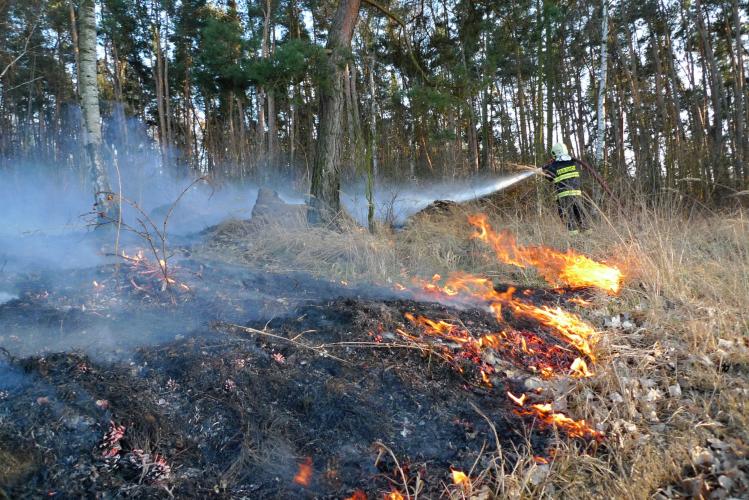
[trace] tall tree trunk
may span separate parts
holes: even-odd
[[[166,119],[166,115],[164,95],[163,55],[162,54],[160,34],[160,26],[158,21],[153,28],[153,32],[152,47],[155,58],[154,71],[154,77],[157,105],[157,111],[159,123],[159,137],[162,154],[162,160],[166,161],[168,146]]]
[[[742,24],[739,9],[738,0],[733,0],[732,5],[733,27],[735,39],[735,71],[734,80],[736,139],[737,180],[741,180],[745,184],[749,179],[749,174],[746,162],[748,153],[746,135],[746,116],[745,112],[746,102],[746,97],[744,88],[745,84],[745,79],[744,60],[743,56],[744,48],[742,41]]]
[[[723,114],[723,107],[722,82],[713,51],[711,37],[706,27],[701,0],[695,0],[695,18],[698,32],[702,43],[703,55],[706,64],[709,77],[710,93],[713,109],[712,141],[711,154],[711,161],[717,182],[724,183],[728,181],[726,171],[720,160],[723,138],[722,134]]]
[[[377,116],[377,107],[376,90],[374,77],[375,65],[374,51],[369,60],[369,77],[370,99],[370,121],[369,125],[370,129],[369,148],[369,164],[367,182],[368,220],[368,226],[371,232],[374,228],[374,216],[375,212],[374,195],[375,184],[378,176],[377,126],[376,122]]]
[[[267,158],[266,141],[266,119],[265,110],[268,96],[264,87],[258,85],[256,93],[257,124],[256,137],[257,154],[261,162]],[[271,4],[271,0],[265,0],[263,7],[263,14],[264,14],[261,44],[261,58],[268,59],[270,54],[269,47]]]
[[[296,99],[299,94],[296,85],[292,85],[290,96],[290,109],[288,125],[289,149],[289,169],[293,171],[295,167],[295,133],[297,117],[297,110]]]
[[[547,22],[545,29],[545,44],[544,63],[546,76],[545,80],[546,86],[546,145],[545,150],[550,151],[552,146],[554,127],[553,113],[554,109],[555,85],[555,71],[553,67],[552,51],[551,28]]]
[[[356,139],[354,131],[354,119],[352,98],[351,91],[349,66],[348,64],[343,68],[344,90],[346,115],[346,119],[348,152],[348,160],[352,162],[356,161]]]
[[[521,134],[520,141],[520,161],[523,162],[527,159],[529,147],[528,128],[526,114],[526,107],[524,93],[524,83],[520,69],[520,63],[517,66],[517,96],[516,100],[519,113],[520,129]]]
[[[582,94],[582,89],[581,76],[579,73],[575,75],[576,116],[576,134],[578,146],[578,152],[581,156],[585,155],[585,141],[584,104]]]
[[[278,137],[275,98],[274,89],[270,88],[267,93],[268,119],[268,165],[271,169],[275,169],[278,156]]]
[[[90,166],[90,177],[94,191],[95,205],[96,212],[101,219],[113,219],[116,215],[115,206],[105,168],[102,161],[101,152],[102,134],[101,130],[97,75],[97,45],[95,7],[94,0],[82,0],[80,7],[80,89],[83,117],[86,130],[84,142],[88,154]]]
[[[278,139],[277,112],[275,98],[275,89],[271,87],[267,92],[268,134],[268,154],[269,158],[268,162],[271,169],[276,169],[279,154]],[[275,50],[275,30],[271,22],[271,0],[266,0],[266,17],[269,28],[269,37],[268,58]]]
[[[256,140],[257,155],[262,163],[265,156],[265,130],[266,126],[265,117],[265,98],[266,96],[265,91],[262,87],[258,87],[256,94],[257,121]]]
[[[357,88],[357,68],[356,63],[352,61],[350,65],[350,81],[349,79],[352,107],[353,124],[355,137],[356,137],[358,141],[362,134],[360,121],[359,98]]]
[[[669,94],[671,98],[670,104],[672,109],[673,122],[676,133],[673,140],[675,165],[674,178],[680,177],[684,175],[684,160],[687,156],[684,150],[686,143],[686,137],[681,118],[681,112],[682,108],[680,96],[680,80],[676,70],[677,61],[672,44],[669,30],[665,30],[665,39],[666,49],[668,56],[669,78],[668,82]]]
[[[311,181],[310,209],[307,217],[311,223],[332,222],[340,210],[340,159],[341,155],[342,123],[344,108],[343,80],[341,68],[345,65],[346,54],[350,49],[351,41],[358,17],[361,0],[340,0],[328,37],[326,49],[328,55],[324,64],[329,80],[322,83],[319,90],[320,97],[319,118],[320,122],[317,145]]]
[[[489,85],[484,89],[482,103],[482,145],[481,166],[484,171],[488,170],[492,167],[491,154],[491,137],[492,133],[490,125],[489,106],[490,94],[492,86]]]
[[[71,36],[75,60],[76,76],[76,88],[75,86],[76,97],[80,97],[81,76],[80,61],[80,48],[78,35],[78,31],[76,23],[76,17],[74,4],[74,0],[69,0],[69,13],[71,25]]]
[[[192,155],[193,143],[192,105],[191,90],[190,84],[191,78],[190,76],[191,60],[190,56],[188,55],[185,62],[185,72],[182,91],[183,117],[183,124],[185,136],[184,153],[187,159],[187,163],[189,167],[194,168],[196,157]]]
[[[604,0],[602,9],[601,50],[601,55],[599,75],[599,85],[597,105],[597,131],[595,151],[595,156],[596,164],[600,167],[603,162],[603,156],[605,132],[605,115],[604,104],[606,88],[607,70],[608,27],[608,14],[607,1]]]
[[[169,69],[168,58],[162,52],[163,82],[163,97],[165,105],[166,125],[166,134],[167,142],[170,146],[173,142],[172,119],[169,86]],[[167,17],[166,32],[166,37],[165,46],[168,46],[168,32],[169,26]]]
[[[477,173],[479,169],[479,160],[478,143],[476,129],[477,125],[476,120],[476,116],[474,106],[474,99],[471,91],[469,95],[467,105],[468,114],[467,119],[468,144],[469,152],[470,170]]]

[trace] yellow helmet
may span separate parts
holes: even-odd
[[[557,158],[561,157],[562,156],[568,155],[568,151],[566,146],[562,143],[557,143],[552,147],[551,152],[552,157]]]

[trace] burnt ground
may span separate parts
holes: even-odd
[[[125,266],[4,276],[2,285],[19,295],[0,307],[0,497],[164,497],[169,495],[229,498],[344,498],[361,489],[373,498],[397,486],[401,475],[383,444],[392,450],[411,481],[418,476],[426,483],[425,497],[438,497],[449,482],[450,467],[468,471],[484,450],[478,468],[495,448],[493,432],[497,432],[508,467],[512,467],[513,450],[530,446],[541,455],[555,435],[516,415],[504,394],[523,382],[496,372],[491,389],[477,382],[478,375],[468,367],[461,372],[431,351],[405,345],[394,332],[396,328],[418,331],[403,319],[403,312],[453,319],[482,333],[497,329],[495,319],[482,310],[456,310],[437,304],[414,301],[388,290],[346,286],[297,273],[270,274],[183,258],[178,275],[191,290],[162,292],[134,269]],[[524,293],[536,302],[559,302],[565,295],[541,290]],[[528,324],[519,327],[543,336],[543,331]]]

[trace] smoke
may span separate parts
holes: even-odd
[[[114,281],[114,263],[123,264],[122,259],[113,255],[115,234],[110,228],[94,228],[93,194],[88,174],[82,166],[86,158],[74,132],[59,152],[60,162],[5,158],[0,189],[0,346],[17,355],[81,349],[91,355],[127,357],[137,345],[162,342],[198,329],[212,319],[202,313],[221,314],[221,310],[198,293],[192,298],[196,306],[187,314],[180,306],[163,310],[143,302],[148,296],[128,295],[129,284]],[[163,168],[159,150],[141,122],[121,118],[105,122],[103,156],[108,169],[111,190],[123,197],[123,220],[126,225],[140,230],[150,220],[160,231],[172,207],[167,226],[168,250],[179,246],[188,247],[198,241],[196,233],[227,219],[249,219],[257,196],[259,186],[252,184],[215,186],[203,181],[194,184],[197,174],[175,174],[173,167]],[[119,236],[119,248],[131,254],[138,248],[148,248],[148,243],[140,236],[124,229]],[[283,187],[291,184],[278,176],[269,182],[286,202],[299,202],[301,196]],[[194,265],[186,273],[193,280],[202,279],[202,266]],[[91,294],[93,281],[108,282],[99,297]],[[235,272],[235,277],[224,285],[242,290],[241,275]],[[254,318],[263,308],[254,303],[243,318]],[[171,263],[187,257],[176,254]],[[113,286],[121,287],[122,293],[114,292]]]
[[[378,186],[375,195],[375,217],[380,220],[388,221],[397,226],[404,224],[409,217],[438,200],[452,201],[458,203],[474,200],[508,188],[535,174],[531,171],[525,171],[516,174],[497,178],[478,177],[469,181],[458,182],[454,181],[423,184],[412,187],[404,188],[400,186],[388,185]],[[346,208],[360,224],[367,225],[368,203],[362,186],[356,185],[343,190],[342,197],[342,202]]]
[[[140,230],[152,223],[161,230],[168,214],[168,248],[187,248],[186,256],[176,255],[171,262],[186,268],[192,287],[190,306],[178,305],[165,311],[144,302],[144,295],[129,295],[130,283],[114,280],[114,263],[124,263],[113,255],[115,232],[94,228],[93,195],[86,169],[66,166],[85,163],[85,156],[74,131],[60,153],[65,162],[4,161],[13,167],[5,170],[0,188],[0,346],[19,355],[79,349],[104,358],[128,356],[137,345],[160,342],[203,329],[213,319],[244,321],[284,315],[293,305],[301,280],[318,300],[359,292],[345,291],[301,276],[285,281],[283,276],[274,277],[273,287],[266,283],[254,286],[258,274],[246,269],[232,269],[213,263],[190,261],[189,247],[200,240],[196,234],[227,219],[249,219],[260,187],[252,183],[216,186],[204,181],[194,183],[197,176],[163,167],[162,154],[141,122],[118,113],[104,124],[104,155],[112,190],[124,199],[122,216],[125,225]],[[391,185],[378,186],[376,193],[376,218],[398,224],[436,200],[466,201],[506,188],[533,174],[525,172],[515,175],[460,182],[417,184],[405,189]],[[351,185],[342,192],[342,203],[360,223],[367,224],[367,202],[362,185]],[[306,195],[289,188],[294,183],[277,175],[263,185],[275,189],[286,203],[304,204]],[[149,249],[143,237],[125,230],[120,234],[119,247],[131,254],[137,247]],[[278,297],[289,298],[290,306],[286,310],[276,307]],[[99,296],[92,289],[93,281],[104,284]],[[231,290],[232,299],[217,301],[216,297]],[[381,293],[370,289],[362,294],[369,296]]]

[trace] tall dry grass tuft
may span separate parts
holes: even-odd
[[[494,277],[497,281],[531,285],[544,283],[532,269],[519,269],[497,263],[486,246],[471,239],[466,216],[480,210],[488,211],[493,227],[513,232],[521,244],[540,244],[562,249],[573,248],[593,258],[618,265],[628,278],[619,297],[599,296],[593,309],[582,313],[602,332],[595,376],[582,381],[560,380],[546,387],[558,408],[597,424],[608,438],[594,454],[583,446],[560,439],[553,463],[541,471],[530,456],[520,456],[512,469],[500,467],[503,450],[498,449],[484,470],[474,471],[472,489],[505,497],[638,498],[688,495],[723,487],[727,494],[737,495],[749,465],[727,459],[747,452],[749,416],[749,219],[743,211],[723,212],[697,211],[665,202],[654,207],[643,199],[632,200],[623,211],[593,217],[589,233],[571,237],[559,220],[554,207],[468,206],[420,217],[400,231],[382,229],[374,235],[355,227],[343,232],[303,227],[294,230],[278,225],[245,234],[239,231],[202,249],[213,257],[267,269],[304,271],[337,280],[362,281],[383,284],[416,275],[423,277],[460,270]],[[631,318],[632,327],[606,326],[606,319],[623,314]],[[449,490],[448,495],[460,499],[466,492]],[[713,462],[706,466],[703,451],[713,456]]]

